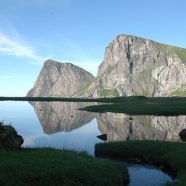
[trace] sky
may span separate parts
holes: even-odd
[[[160,42],[186,48],[186,1],[184,0],[90,0],[0,0],[0,96],[25,96],[33,86],[38,76],[44,61],[48,59],[52,59],[64,62],[70,62],[83,68],[96,75],[99,64],[103,61],[105,48],[120,34],[125,34],[134,35],[154,40]]]

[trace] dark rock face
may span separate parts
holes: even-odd
[[[47,60],[44,64],[39,76],[36,81],[34,87],[29,91],[27,95],[28,97],[45,96],[63,96],[68,97],[73,95],[81,90],[81,88],[94,79],[93,75],[79,67],[69,63],[62,63],[52,60]]]
[[[102,140],[105,141],[107,140],[107,134],[103,134],[96,137],[100,139]]]
[[[0,148],[20,148],[24,141],[22,137],[23,136],[18,135],[14,128],[10,126],[6,125],[4,125],[0,124]]]
[[[182,141],[186,141],[186,129],[183,129],[179,134],[180,137]]]

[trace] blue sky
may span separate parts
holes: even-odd
[[[25,96],[28,91],[33,85],[42,67],[43,61],[49,58],[58,60],[64,62],[71,62],[88,70],[96,76],[97,67],[103,60],[105,47],[119,34],[127,34],[139,36],[161,42],[186,48],[186,1],[184,0],[90,0],[32,0],[28,1],[24,0],[0,0],[0,96]]]

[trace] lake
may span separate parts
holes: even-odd
[[[102,141],[95,137],[101,134],[98,128],[96,120],[93,115],[87,112],[81,112],[74,109],[82,104],[76,103],[53,103],[43,102],[45,103],[35,102],[33,107],[29,102],[0,102],[0,120],[12,125],[16,129],[19,134],[23,136],[24,140],[23,147],[51,147],[59,149],[66,149],[78,151],[85,151],[93,156],[94,152],[94,144]]]
[[[26,102],[2,101],[0,103],[0,120],[6,123],[11,124],[24,139],[23,147],[50,147],[60,149],[66,149],[78,151],[84,151],[93,156],[94,154],[95,143],[103,143],[104,141],[96,137],[102,134],[106,134],[107,138],[106,141],[141,140],[147,140],[180,141],[179,132],[184,128],[186,128],[186,116],[172,116],[168,117],[162,116],[135,116],[123,114],[111,113],[93,113],[77,110],[77,108],[81,108],[88,105],[91,105],[92,103],[56,102],[34,102],[30,103]],[[155,186],[156,184],[156,180],[161,180],[163,184],[167,181],[171,181],[171,178],[159,170],[148,166],[140,166],[129,165],[129,171],[132,178],[131,186],[140,183],[136,180],[142,180],[143,176],[148,174],[155,179],[149,178]],[[146,182],[141,183],[146,185]],[[157,185],[161,183],[158,181]]]

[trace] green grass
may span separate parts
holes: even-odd
[[[141,87],[141,94],[145,96],[151,95],[153,94],[152,90],[154,89],[155,84],[158,84],[155,82],[157,81],[151,78],[152,67],[150,65],[149,67],[143,70],[139,73],[138,80],[137,79],[138,83],[138,86]],[[150,64],[154,62],[149,62]],[[138,92],[137,94],[139,94]],[[144,86],[145,85],[147,86]]]
[[[154,97],[136,96],[120,96],[122,97],[104,98],[87,98],[69,97],[0,97],[0,101],[36,101],[53,102],[51,101],[58,102],[94,102],[113,103],[129,103],[133,102],[148,103],[186,103],[186,97]]]
[[[48,102],[102,102],[109,103],[115,102],[132,101],[141,100],[143,97],[143,100],[148,98],[141,96],[135,96],[123,97],[105,98],[88,98],[70,97],[56,97],[52,96],[54,97],[0,97],[0,101],[31,101]],[[186,102],[186,97],[185,100]]]
[[[157,47],[158,46],[164,51],[168,54],[172,53],[176,53],[180,59],[184,62],[186,62],[186,49],[178,47],[173,46],[160,43],[158,43],[156,42]]]
[[[186,84],[182,84],[180,87],[171,93],[170,92],[170,96],[186,96]]]
[[[106,104],[90,106],[83,108],[79,109],[82,110],[93,112],[99,112],[103,113],[106,112],[123,113],[131,115],[159,115],[170,116],[185,115],[186,113],[186,104],[184,103],[171,103],[167,104],[161,103],[154,104],[132,103],[127,103],[123,104]]]
[[[115,186],[122,185],[127,185],[129,177],[127,169],[121,164],[108,160],[101,160],[94,158],[82,153],[78,153],[67,151],[58,150],[52,149],[25,149],[9,151],[0,149],[0,185],[4,186],[15,185],[53,185],[76,186],[102,186],[111,185]]]
[[[0,101],[40,101],[50,102],[54,101],[59,102],[95,102],[106,103],[108,104],[96,105],[83,108],[79,109],[94,112],[109,112],[122,113],[138,115],[145,115],[143,114],[150,115],[179,115],[186,114],[186,97],[155,97],[135,96],[131,96],[127,97],[123,97],[105,98],[78,98],[56,97],[0,97]]]
[[[174,48],[175,53],[179,56],[177,57],[180,57],[184,63],[185,61],[186,63],[186,49],[175,47]]]
[[[47,102],[94,102],[98,99],[94,98],[96,99],[87,98],[83,98],[69,97],[68,97],[0,97],[0,101],[32,101]]]
[[[107,98],[85,98],[69,97],[0,97],[0,101],[31,101],[48,102],[107,102],[119,102],[123,101],[134,100],[138,99],[138,97],[142,97],[144,96],[139,96],[135,97],[135,96],[133,97],[123,97]]]
[[[117,89],[102,89],[100,93],[100,96],[103,97],[118,97],[119,95],[119,91],[118,93]]]
[[[94,112],[108,112],[123,113],[137,115],[145,115],[143,114],[150,115],[182,115],[186,114],[186,97],[155,97],[135,96],[131,96],[127,97],[123,97],[105,98],[76,98],[54,97],[0,97],[0,101],[40,101],[50,102],[54,101],[61,102],[93,102],[108,103],[106,104],[90,106],[83,108],[78,109],[82,110]]]
[[[125,142],[114,142],[101,144],[97,144],[96,147],[96,156],[98,156],[116,159],[125,160],[132,162],[139,163],[146,163],[153,164],[160,167],[162,169],[166,170],[170,174],[178,179],[178,183],[177,185],[181,186],[185,186],[186,184],[186,143],[172,142],[149,141],[129,141]]]

